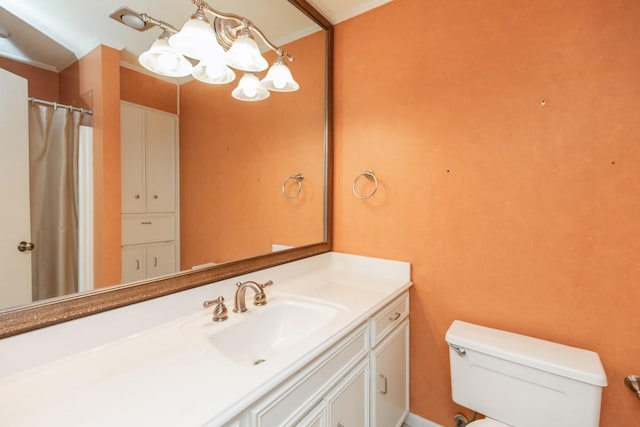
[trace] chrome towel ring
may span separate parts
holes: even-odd
[[[352,188],[354,194],[357,198],[362,199],[368,199],[372,197],[376,193],[378,189],[378,181],[373,170],[368,169],[357,176],[354,180]],[[358,192],[356,188],[358,180],[362,177],[364,177],[369,180],[374,182],[374,188],[369,194],[363,195]]]
[[[286,198],[291,199],[297,198],[302,189],[302,180],[304,179],[304,175],[301,173],[289,176],[285,179],[282,185],[282,192]],[[287,183],[291,180],[297,180],[297,191],[290,193],[287,192],[286,187]]]

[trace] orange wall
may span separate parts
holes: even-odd
[[[299,245],[322,241],[323,165],[324,74],[322,70],[324,35],[318,32],[287,47],[297,58],[290,67],[301,88],[297,93],[273,93],[269,99],[255,103],[237,101],[230,96],[240,77],[240,72],[233,83],[221,86],[209,85],[196,81],[181,85],[180,93],[181,264],[183,269],[207,262],[221,262],[271,252],[271,244]],[[280,191],[286,177],[300,172],[304,174],[303,191],[297,199],[287,200]]]
[[[117,50],[104,46],[99,46],[60,73],[60,102],[80,107],[93,109],[94,169],[94,264],[95,287],[101,287],[120,283],[121,257],[120,243],[121,239],[120,216],[120,114],[119,95],[120,91],[119,54]]]
[[[124,67],[120,67],[120,98],[121,100],[148,107],[174,114],[178,113],[177,102],[178,104],[178,87],[175,83],[170,83]]]
[[[20,76],[28,80],[28,96],[49,101],[58,101],[58,73],[7,59],[0,57],[0,68],[4,69]]]
[[[443,425],[452,425],[452,416],[458,409],[451,401],[445,331],[455,318],[597,351],[600,355],[610,382],[603,395],[601,426],[634,425],[640,413],[637,400],[623,385],[624,376],[640,371],[640,318],[636,310],[640,295],[640,69],[640,2],[591,0],[516,2],[509,0],[463,1],[397,0],[335,27],[335,250],[412,262],[411,349],[411,411]],[[369,201],[358,201],[350,191],[355,175],[372,167],[381,181],[381,191]],[[391,38],[388,29],[402,29]]]

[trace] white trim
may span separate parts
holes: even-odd
[[[0,57],[8,59],[14,61],[19,62],[48,71],[59,73],[60,71],[54,66],[35,61],[29,58],[24,55],[19,55],[4,51],[0,52]]]
[[[417,415],[410,413],[407,417],[402,427],[445,427],[441,425],[429,420],[423,418]]]
[[[79,233],[78,240],[78,291],[81,292],[94,289],[94,260],[93,253],[94,239],[93,218],[94,214],[93,173],[93,128],[85,126],[79,126],[79,166],[78,190],[79,194],[79,223],[78,227]]]

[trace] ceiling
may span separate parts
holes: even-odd
[[[109,18],[110,14],[124,6],[139,13],[144,13],[179,28],[195,10],[190,0],[103,0],[97,1],[75,0],[0,0],[0,34],[8,32],[12,35],[8,38],[0,38],[0,56],[54,71],[60,71],[101,44],[120,50],[123,63],[137,66],[137,57],[148,49],[160,32],[157,27],[144,32],[139,32]],[[319,27],[284,0],[208,0],[209,5],[218,10],[246,17],[259,27],[275,45],[282,45],[317,31]],[[334,24],[386,3],[392,0],[309,0],[309,2]]]

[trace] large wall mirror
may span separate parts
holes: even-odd
[[[76,84],[70,95],[55,101],[93,110],[94,141],[98,132],[101,156],[93,176],[95,181],[94,247],[79,257],[92,257],[91,286],[80,283],[64,294],[38,299],[20,305],[0,303],[0,334],[1,338],[142,301],[329,251],[332,221],[331,212],[332,163],[331,94],[332,28],[330,23],[305,0],[212,0],[208,2],[215,9],[249,18],[277,46],[281,46],[296,59],[288,64],[301,90],[289,93],[274,92],[265,102],[241,102],[230,96],[240,76],[231,85],[209,85],[190,78],[171,79],[157,77],[136,66],[137,58],[161,34],[158,28],[140,33],[113,20],[109,15],[124,5],[118,0],[108,0],[97,5],[78,0],[16,2],[0,0],[1,32],[10,36],[0,40],[0,67],[19,75],[20,60],[6,51],[6,45],[27,54],[34,46],[19,37],[30,37],[41,45],[53,41],[58,46],[45,49],[44,53],[65,66],[51,65],[48,72],[59,73],[57,89],[39,88],[46,93],[64,94],[63,84]],[[115,115],[130,107],[159,111],[176,117],[175,232],[176,269],[170,274],[126,280],[123,250],[127,245],[127,230],[122,221],[126,216],[120,159],[124,150],[111,151],[115,139],[120,143],[122,121]],[[190,0],[129,0],[125,6],[180,28],[196,9]],[[94,48],[107,83],[98,91],[79,83],[84,65],[81,55]],[[60,44],[66,37],[60,29],[67,24],[67,19],[82,27],[76,36],[89,46],[70,50]],[[271,64],[278,56],[260,42],[264,56]],[[0,288],[6,289],[16,284],[0,275]],[[99,35],[90,36],[91,27]],[[12,248],[20,242],[7,242]],[[70,15],[60,21],[59,15]]]

